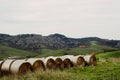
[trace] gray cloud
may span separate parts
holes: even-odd
[[[0,32],[3,33],[16,34],[29,33],[33,33],[46,35],[54,33],[59,33],[64,34],[71,37],[81,37],[96,36],[104,38],[115,39],[120,39],[119,35],[120,33],[119,31],[120,27],[119,28],[120,24],[120,4],[119,6],[120,1],[118,0],[0,0]]]

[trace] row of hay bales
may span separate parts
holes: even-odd
[[[94,65],[92,66],[96,65],[96,59],[95,55],[84,55],[86,56],[80,55],[76,56],[70,55],[66,55],[64,56],[55,57],[51,56],[44,58],[36,58],[20,59],[7,59],[0,61],[0,75],[5,74],[24,74],[29,71],[34,71],[38,70],[43,71],[49,69],[47,70],[52,70],[50,69],[54,70],[58,69],[63,70],[65,68],[69,68],[75,66],[80,66],[78,67],[89,65],[87,66]]]

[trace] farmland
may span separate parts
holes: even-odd
[[[0,49],[1,53],[0,54],[0,58],[5,58],[13,56],[19,56],[23,58],[24,58],[31,55],[33,55],[37,54],[32,52],[19,49],[9,47],[5,46],[1,46],[0,44]]]
[[[119,55],[120,51],[117,51],[113,52],[109,52],[102,54],[104,53],[100,53],[96,55],[99,59],[96,66],[92,66],[80,67],[74,67],[69,69],[59,70],[50,70],[39,72],[38,71],[34,72],[30,72],[25,75],[19,75],[21,76],[16,75],[12,75],[4,76],[0,78],[2,80],[120,80],[120,59]],[[116,56],[113,54],[117,53],[118,55]]]
[[[89,45],[90,46],[88,46],[84,48],[82,48],[78,47],[65,49],[66,48],[58,49],[50,49],[44,46],[42,46],[41,50],[38,50],[36,54],[36,52],[33,52],[29,50],[24,50],[13,48],[6,46],[0,45],[0,58],[5,58],[13,56],[21,56],[19,57],[24,58],[28,56],[44,57],[51,56],[61,56],[65,54],[72,55],[77,55],[81,54],[86,55],[84,54],[94,53],[92,52],[97,53],[103,53],[103,55],[106,50],[107,52],[110,51],[117,51],[118,49],[106,46],[105,46],[98,44],[99,43],[95,41],[91,41]]]
[[[63,49],[59,49],[55,50],[49,49],[45,47],[43,47],[41,53],[37,52],[39,53],[32,52],[28,50],[23,50],[9,47],[0,45],[0,50],[4,52],[5,53],[0,54],[0,58],[6,58],[12,56],[21,56],[19,57],[24,58],[28,56],[40,57],[55,56],[62,56],[67,53],[69,55],[78,55],[80,54],[85,55],[94,52],[96,54],[97,60],[97,65],[95,66],[76,67],[68,68],[70,69],[56,70],[50,70],[42,71],[28,72],[27,74],[23,75],[3,75],[0,79],[1,80],[120,80],[120,51],[118,49],[105,46],[99,45],[96,41],[92,41],[89,46],[88,46],[84,48],[76,47],[77,48]]]

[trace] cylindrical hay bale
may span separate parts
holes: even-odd
[[[68,58],[64,59],[63,63],[64,61],[64,68],[68,68],[73,67],[73,65],[72,61]]]
[[[48,60],[48,59],[53,58],[53,56],[48,56],[50,57],[42,58],[40,59],[44,62],[45,68]]]
[[[25,61],[26,60],[17,60],[13,62],[10,68],[11,73],[14,74],[24,74],[28,72],[29,70],[30,72],[32,67],[30,63]]]
[[[2,62],[4,61],[0,61],[0,72],[1,70]]]
[[[77,55],[79,56],[74,56],[69,59],[73,62],[73,64],[76,66],[85,66],[85,62],[86,63],[82,55]]]
[[[40,58],[40,60],[42,60],[45,66],[45,68],[47,68],[46,64],[47,66],[47,62],[49,58],[47,57],[45,58]]]
[[[1,73],[1,68],[4,61],[0,61],[0,71]]]
[[[85,66],[86,63],[83,57],[82,56],[78,56],[80,57],[77,57],[77,65],[80,66]]]
[[[0,78],[2,75],[1,67],[4,61],[0,61]]]
[[[60,58],[63,60],[63,63],[64,63],[64,68],[70,68],[70,67],[73,67],[73,64],[72,61],[69,59],[71,57],[67,55],[67,56],[61,56]],[[72,55],[71,55],[72,56]],[[69,58],[68,57],[69,57]]]
[[[44,63],[47,69],[54,70],[52,69],[57,69],[57,65],[55,61],[54,62],[54,58],[53,60],[51,56],[46,58],[45,57]]]
[[[12,64],[15,60],[16,59],[7,59],[9,60],[4,60],[3,64],[2,62],[1,70],[3,74],[10,74],[10,68]]]
[[[56,65],[57,63],[57,68],[61,70],[65,69],[64,68],[64,63],[61,58],[59,58],[59,57],[55,59]]]
[[[65,55],[60,57],[61,58],[62,57],[62,59],[69,58],[69,60],[72,56],[73,58],[73,55]]]
[[[64,64],[61,58],[52,56],[48,57],[51,58],[55,61],[56,65],[56,68],[61,70],[64,69]]]
[[[45,70],[45,66],[42,60],[39,59],[41,58],[30,58],[26,60],[28,62],[32,65],[33,71],[40,70],[40,71],[44,71]]]
[[[86,65],[88,65],[95,66],[97,61],[97,60],[94,54],[92,55],[88,55],[84,56],[85,62],[86,60]]]

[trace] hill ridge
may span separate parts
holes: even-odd
[[[97,37],[93,37],[79,38],[71,38],[67,37],[64,35],[56,33],[57,34],[53,34],[46,36],[44,36],[36,34],[21,34],[12,36],[8,34],[0,34],[0,44],[3,45],[15,48],[26,50],[37,51],[37,50],[42,48],[42,46],[43,46],[50,49],[54,49],[69,48],[80,47],[78,46],[84,45],[86,46],[90,44],[91,41],[96,41],[101,45],[107,46],[115,48],[120,48],[120,40],[114,40],[102,39]]]

